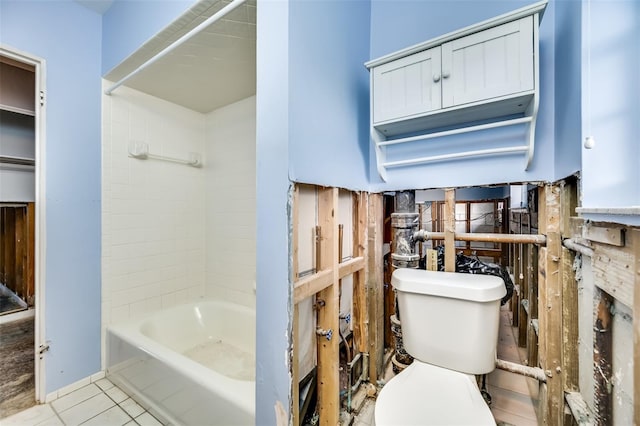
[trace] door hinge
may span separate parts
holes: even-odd
[[[40,106],[44,106],[45,100],[45,95],[44,91],[40,91],[39,94],[39,98]]]
[[[47,352],[50,348],[50,347],[48,343],[44,343],[39,346],[38,352],[40,356],[41,360],[45,352]]]

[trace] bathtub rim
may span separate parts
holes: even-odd
[[[173,368],[183,374],[189,379],[214,393],[223,395],[240,408],[248,412],[255,418],[255,381],[233,379],[207,367],[178,352],[173,350],[142,333],[141,328],[142,324],[157,317],[169,315],[189,307],[193,308],[197,306],[212,304],[219,305],[229,305],[255,315],[255,310],[243,305],[216,299],[205,299],[177,305],[168,309],[153,312],[146,315],[141,315],[128,320],[106,326],[106,340],[107,352],[106,367],[107,375],[113,366],[109,366],[109,335],[111,334]]]

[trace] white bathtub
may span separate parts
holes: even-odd
[[[147,317],[126,323],[107,327],[107,376],[142,405],[166,423],[181,425],[243,425],[254,424],[255,412],[255,312],[249,308],[222,301],[203,301],[158,312]]]

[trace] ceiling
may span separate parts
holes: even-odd
[[[74,0],[78,3],[100,14],[104,14],[111,6],[114,0]]]
[[[199,112],[205,113],[255,94],[256,88],[256,0],[249,0],[244,3],[201,31],[184,43],[128,80],[125,85],[154,96]],[[219,0],[204,0],[199,2],[170,25],[155,36],[105,76],[109,81],[117,82],[159,52],[227,5],[231,1]]]

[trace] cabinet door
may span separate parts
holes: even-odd
[[[374,123],[404,118],[441,108],[441,70],[440,47],[436,47],[374,68],[373,73],[373,119]]]
[[[494,98],[534,89],[533,17],[530,16],[442,44],[442,72],[443,82],[442,91],[443,95],[442,104],[443,108]]]

